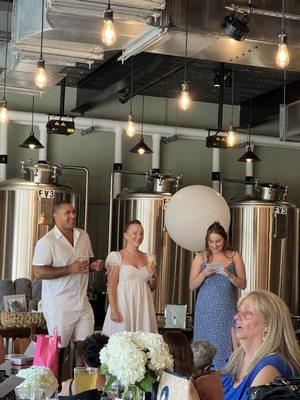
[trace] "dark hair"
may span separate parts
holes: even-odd
[[[215,356],[217,351],[214,345],[208,340],[195,340],[197,341],[193,341],[192,345],[191,345],[193,353],[194,359],[195,369],[199,371],[199,370],[203,371],[206,367],[210,367]]]
[[[99,333],[95,334],[93,334],[87,337],[83,342],[83,358],[85,362],[88,367],[96,367],[94,368],[100,367],[100,362],[99,353],[102,348],[108,343],[109,338],[106,336]]]
[[[207,253],[207,259],[209,262],[212,256],[211,249],[210,251],[208,240],[209,242],[209,237],[212,233],[220,235],[224,240],[224,242],[223,251],[230,250],[231,250],[231,248],[228,241],[228,237],[226,232],[223,226],[217,221],[216,221],[211,225],[210,225],[207,231],[205,239],[205,246]]]
[[[191,346],[186,336],[182,332],[178,331],[168,331],[163,334],[163,338],[168,345],[170,352],[174,359],[174,372],[179,374],[183,376],[190,377],[194,373],[195,369],[193,358],[193,354]]]
[[[53,207],[53,213],[55,213],[55,214],[59,212],[62,206],[66,205],[70,205],[74,206],[73,205],[70,201],[60,201],[56,203],[55,203]]]
[[[142,226],[141,222],[139,220],[135,219],[133,220],[132,220],[126,223],[124,227],[124,233],[126,233],[131,225],[132,225],[136,224]]]

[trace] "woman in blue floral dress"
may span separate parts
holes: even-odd
[[[230,249],[226,232],[219,222],[215,222],[208,229],[206,236],[206,250],[197,254],[193,261],[191,268],[189,285],[191,290],[199,289],[196,302],[194,320],[194,340],[204,339],[209,340],[214,344],[217,349],[217,353],[214,359],[213,364],[214,369],[219,370],[224,367],[232,352],[232,330],[235,325],[234,320],[234,315],[236,314],[237,292],[237,288],[245,289],[246,285],[246,280],[245,267],[241,256],[238,251],[234,251]]]

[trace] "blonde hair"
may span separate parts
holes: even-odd
[[[263,290],[257,290],[249,293],[238,301],[238,309],[246,299],[250,299],[253,306],[254,311],[258,313],[263,317],[264,321],[267,325],[267,332],[262,343],[257,350],[246,373],[247,375],[259,361],[271,353],[277,353],[288,363],[293,367],[296,373],[300,373],[300,351],[296,336],[293,327],[288,308],[284,302],[276,294]],[[236,378],[237,374],[241,367],[244,356],[244,349],[240,346],[233,353],[229,360],[224,372],[231,375]]]

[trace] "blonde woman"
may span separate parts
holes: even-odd
[[[105,262],[108,272],[108,295],[109,305],[103,326],[102,333],[108,336],[118,332],[129,331],[133,332],[137,331],[157,333],[157,326],[155,310],[153,301],[152,292],[157,287],[157,272],[154,256],[138,250],[144,238],[144,230],[140,220],[132,220],[126,224],[124,231],[124,237],[126,244],[124,248],[117,252],[111,252],[107,257]]]
[[[238,312],[235,317],[236,323],[236,334],[241,346],[233,352],[225,369],[222,379],[225,400],[245,400],[249,398],[248,392],[250,387],[269,383],[273,381],[275,377],[281,376],[287,378],[300,373],[300,349],[292,325],[288,309],[284,302],[276,295],[270,292],[261,290],[252,292],[238,301]]]

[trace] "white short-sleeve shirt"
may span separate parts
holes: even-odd
[[[56,226],[39,240],[36,245],[33,260],[33,265],[38,266],[49,265],[53,267],[63,267],[71,264],[80,257],[84,256],[88,258],[94,257],[88,233],[78,228],[73,228],[73,247]],[[42,280],[42,295],[43,309],[48,310],[55,308],[59,308],[76,310],[82,310],[89,307],[89,302],[87,296],[87,292],[89,273],[84,274],[71,274],[64,277],[53,279],[46,279]]]

